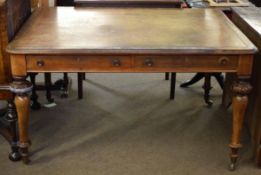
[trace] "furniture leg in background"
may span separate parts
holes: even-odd
[[[13,100],[13,98],[8,99],[7,108],[1,109],[1,115],[3,115],[0,119],[0,133],[9,143],[11,147],[11,151],[9,154],[9,159],[12,161],[18,161],[21,159],[21,155],[19,151],[18,143],[17,126],[17,118],[15,106]]]
[[[17,115],[15,105],[13,101],[14,100],[10,100],[9,102],[8,100],[8,105],[6,119],[10,124],[10,128],[11,138],[10,142],[11,148],[11,153],[9,155],[9,159],[13,161],[19,161],[21,158],[21,154],[19,152],[18,142],[17,127]]]
[[[169,80],[169,73],[167,71],[165,74],[165,80]]]
[[[54,101],[54,99],[53,99],[51,94],[52,86],[51,73],[45,73],[44,76],[45,82],[46,94],[46,98],[48,102],[49,103],[53,103]]]
[[[37,74],[38,73],[31,73],[29,74],[31,82],[33,86],[31,98],[31,109],[36,110],[40,109],[41,107],[40,103],[38,101],[38,96],[36,92],[36,85],[35,78]]]
[[[211,83],[211,74],[207,73],[205,73],[204,78],[205,76],[204,81],[204,86],[203,84],[204,93],[204,98],[205,102],[208,106],[212,106],[213,102],[214,101],[210,100],[210,95],[209,95],[211,88],[212,90]]]
[[[223,73],[198,73],[191,79],[186,81],[180,85],[180,87],[185,88],[186,88],[196,83],[202,79],[204,78],[204,82],[203,86],[204,92],[204,99],[207,105],[210,106],[214,103],[212,102],[214,101],[210,100],[210,90],[212,89],[211,84],[211,77],[215,77],[215,78],[217,81],[222,90],[224,89],[224,78],[222,74]]]
[[[174,73],[171,73],[171,79],[170,84],[171,82],[170,91],[170,99],[173,100],[175,99],[175,93],[176,79],[176,73],[172,72]]]

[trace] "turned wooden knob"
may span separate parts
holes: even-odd
[[[36,64],[37,64],[38,67],[43,67],[44,65],[44,61],[42,60],[38,60]]]
[[[149,67],[152,67],[154,63],[153,63],[152,59],[149,58],[145,60],[145,65]]]
[[[112,61],[112,65],[115,67],[120,67],[121,65],[121,61],[118,59],[113,59]]]
[[[220,57],[218,61],[220,65],[227,65],[229,63],[230,59],[227,57],[221,57],[221,59]]]

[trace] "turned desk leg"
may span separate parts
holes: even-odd
[[[29,159],[28,148],[30,144],[29,138],[28,137],[29,119],[29,115],[30,99],[27,93],[31,91],[32,89],[32,84],[24,79],[27,77],[14,77],[14,81],[11,85],[11,86],[10,90],[14,93],[16,94],[15,99],[15,103],[17,111],[18,118],[19,138],[19,146],[22,159],[25,164],[29,163]]]
[[[233,98],[233,122],[232,135],[231,144],[229,145],[231,149],[230,159],[231,159],[230,169],[234,171],[236,164],[238,158],[239,150],[242,146],[240,142],[240,135],[243,123],[243,121],[248,102],[248,95],[252,89],[251,85],[247,82],[240,80],[239,81],[234,83],[232,87],[233,93],[234,93]]]

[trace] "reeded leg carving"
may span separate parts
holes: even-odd
[[[19,150],[18,143],[17,126],[17,117],[15,105],[14,106],[13,100],[9,100],[11,101],[8,101],[8,105],[7,114],[6,118],[9,123],[10,123],[11,139],[10,146],[11,144],[11,153],[9,155],[9,159],[12,161],[18,161],[22,158],[21,157]]]
[[[35,110],[39,110],[41,107],[40,103],[38,101],[38,96],[36,92],[36,85],[35,78],[37,74],[38,73],[30,73],[30,78],[33,85],[32,93],[31,98],[31,109]]]
[[[252,90],[252,86],[247,82],[243,81],[240,81],[233,84],[232,89],[234,94],[233,97],[233,124],[232,135],[231,144],[229,145],[231,149],[230,159],[231,159],[230,169],[233,170],[235,169],[238,157],[238,154],[239,150],[242,146],[240,142],[240,137],[243,121],[248,102],[248,95],[251,91]]]
[[[214,103],[212,102],[214,101],[210,100],[210,96],[209,93],[210,95],[210,90],[212,89],[211,84],[211,74],[207,73],[205,75],[205,79],[203,87],[204,91],[204,99],[207,105],[210,106]]]
[[[32,84],[24,79],[26,78],[24,77],[14,77],[14,81],[11,85],[11,86],[10,90],[14,93],[16,94],[15,99],[15,103],[17,111],[18,118],[19,138],[19,146],[22,159],[25,164],[29,163],[29,159],[28,148],[30,144],[29,137],[28,139],[29,119],[29,115],[30,101],[29,97],[27,93],[31,91],[32,89]]]

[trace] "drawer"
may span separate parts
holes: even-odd
[[[28,56],[26,57],[27,61],[27,68],[29,72],[117,72],[126,71],[130,70],[131,66],[131,58],[127,56],[100,56],[94,55],[96,56]]]
[[[134,57],[134,66],[136,71],[147,72],[145,71],[152,72],[172,71],[183,72],[203,72],[205,68],[207,73],[208,72],[214,71],[225,71],[232,72],[236,71],[238,64],[238,56],[204,56],[206,55],[199,56],[201,55],[193,56],[181,56],[176,55],[172,56],[138,56]]]

